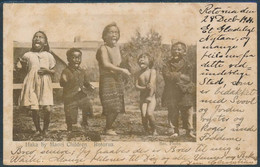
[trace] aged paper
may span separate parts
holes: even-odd
[[[3,143],[3,161],[5,165],[83,165],[140,164],[225,165],[240,165],[257,164],[257,3],[113,3],[61,4],[19,4],[4,4],[3,24],[4,48],[3,58],[4,68]],[[79,49],[82,55],[81,68],[87,71],[92,91],[86,90],[88,97],[87,102],[80,105],[82,98],[75,100],[77,123],[70,128],[69,118],[74,114],[69,115],[68,106],[63,106],[72,101],[64,101],[64,91],[69,91],[75,88],[66,88],[62,82],[62,71],[66,68],[68,61],[74,61],[66,57],[66,52],[71,48]],[[114,97],[108,98],[104,92],[118,89],[104,86],[109,83],[113,83],[110,78],[102,79],[108,73],[118,77],[117,71],[121,71],[120,75],[125,73],[124,84],[124,105],[125,113],[118,115],[113,125],[114,130],[108,129],[110,110],[105,107],[111,105],[106,101],[114,99],[111,103],[121,105]],[[108,41],[103,42],[109,39],[120,46],[120,52],[107,50],[111,57],[115,53],[122,56],[125,66],[119,66],[109,71],[103,63],[98,63],[97,59],[102,62],[97,53],[99,48],[110,46]],[[41,96],[36,93],[38,99],[37,104],[29,102],[34,91],[38,85],[41,91],[49,93],[43,85],[39,86],[38,82],[42,76],[50,74],[53,69],[52,80],[49,85],[53,91],[47,99],[53,98],[54,103],[49,111],[40,100]],[[142,102],[134,80],[139,76],[137,83],[141,85],[146,74],[135,75],[144,69],[151,70],[147,85],[143,86],[145,90],[153,90],[149,100]],[[155,111],[142,109],[142,115],[139,107],[144,105],[156,104]],[[47,71],[37,71],[33,76],[29,75],[34,67],[39,69],[47,64]],[[42,45],[49,44],[51,51],[45,52],[36,49]],[[50,57],[46,62],[41,64],[41,53],[46,53]],[[153,57],[154,67],[149,69],[145,66],[146,58],[149,62]],[[41,129],[37,132],[37,119],[36,110],[39,115]],[[102,32],[107,25],[112,25],[108,30],[102,40]],[[156,86],[150,83],[156,73]],[[82,127],[85,117],[88,117],[88,125]],[[81,82],[79,77],[73,81],[73,76],[71,84]],[[48,38],[48,43],[42,33],[35,33],[42,30]],[[84,88],[80,87],[75,90],[84,93]],[[145,126],[150,126],[151,131],[145,131]],[[51,62],[56,62],[56,67],[52,68]],[[110,62],[115,64],[119,57]],[[193,95],[191,88],[197,88]],[[101,113],[107,110],[106,116]],[[103,103],[99,102],[102,95]],[[87,105],[88,113],[84,112]],[[27,94],[23,92],[34,90]],[[56,61],[51,61],[52,56]],[[184,72],[187,67],[189,72]],[[162,105],[166,99],[166,105]],[[143,112],[149,113],[143,116]],[[29,83],[33,83],[30,88]]]

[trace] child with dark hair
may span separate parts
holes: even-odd
[[[81,69],[80,65],[81,63],[82,57],[82,53],[79,49],[73,48],[72,48],[67,51],[66,56],[67,54],[68,65],[62,72],[60,80],[60,84],[63,88],[64,109],[65,113],[67,127],[67,131],[70,132],[72,131],[72,125],[78,123],[77,119],[78,117],[78,110],[81,109],[82,111],[82,118],[83,118],[81,126],[85,129],[88,125],[87,118],[89,116],[93,113],[93,110],[92,105],[89,98],[89,94],[94,88],[90,83],[88,79],[88,77],[85,70]]]
[[[136,80],[136,84],[135,84],[137,89],[140,90],[140,106],[142,121],[143,126],[146,133],[149,134],[150,130],[148,125],[150,125],[151,131],[153,135],[157,135],[155,120],[153,113],[156,106],[155,90],[156,88],[156,72],[153,68],[152,70],[153,64],[153,62],[150,55],[148,53],[144,53],[140,55],[138,59],[138,63],[141,69]]]
[[[120,49],[117,43],[120,37],[120,32],[119,28],[116,23],[111,23],[104,28],[102,35],[102,39],[104,40],[104,44],[98,49],[96,54],[96,58],[98,62],[100,75],[99,84],[99,94],[103,110],[103,114],[106,116],[106,120],[105,133],[103,134],[110,135],[117,135],[116,131],[114,130],[112,126],[116,119],[119,113],[125,113],[124,93],[123,76],[130,76],[131,74],[127,69],[120,66],[122,62],[122,57],[120,53]]]
[[[195,86],[191,79],[191,67],[189,63],[185,58],[186,53],[187,51],[187,47],[185,43],[181,42],[173,42],[171,49],[171,59],[167,62],[163,68],[163,74],[165,85],[162,99],[163,105],[167,106],[168,110],[168,119],[170,127],[170,132],[173,137],[177,137],[179,134],[179,122],[178,120],[181,112],[183,127],[186,131],[187,135],[194,138],[193,129],[193,120],[192,116],[195,93]]]
[[[36,130],[36,135],[41,133],[46,134],[49,126],[50,120],[50,114],[52,109],[53,101],[53,89],[51,83],[52,83],[51,76],[55,72],[53,69],[56,63],[56,62],[52,54],[50,53],[48,41],[46,34],[41,31],[37,31],[34,35],[32,39],[32,46],[31,51],[25,53],[22,57],[18,59],[17,68],[27,68],[27,74],[24,80],[20,98],[19,101],[20,105],[27,109],[32,111],[32,116],[33,120]],[[39,111],[41,108],[44,112],[44,124],[42,131],[40,125],[40,120]]]

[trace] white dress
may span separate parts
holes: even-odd
[[[27,72],[28,72],[24,80],[20,98],[20,106],[24,106],[29,107],[32,109],[39,109],[39,106],[48,105],[53,105],[53,92],[51,76],[47,74],[45,75],[38,75],[38,70],[42,67],[49,69],[55,68],[54,67],[56,63],[56,62],[53,56],[53,55],[48,52],[44,51],[45,52],[29,52],[25,53],[22,59],[27,62]]]

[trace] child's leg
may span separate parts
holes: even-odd
[[[81,108],[82,110],[82,125],[84,126],[88,126],[88,122],[89,112],[91,111],[91,107],[90,106],[86,106]]]
[[[142,124],[143,126],[145,131],[148,132],[149,131],[148,124],[148,120],[146,115],[147,115],[146,111],[147,113],[147,105],[149,104],[142,102],[140,102],[140,108],[141,112]]]
[[[76,102],[75,101],[73,102],[69,102],[71,103],[65,102],[64,103],[64,108],[66,120],[67,128],[68,131],[72,131],[72,124],[78,123],[77,122],[77,114],[74,113],[77,113],[78,111],[78,107]],[[76,119],[75,116],[75,115],[76,115]]]
[[[67,131],[72,131],[72,124],[71,121],[72,123],[71,119],[69,105],[65,103],[64,104],[65,118],[65,119],[67,126]]]
[[[155,135],[156,131],[156,125],[154,116],[154,112],[156,105],[156,101],[155,96],[153,96],[150,103],[149,102],[147,108],[147,112],[146,114],[149,121],[149,123],[152,129],[152,131]]]
[[[151,87],[149,90],[149,95],[146,99],[147,102],[151,102],[153,97],[155,93],[155,89]]]
[[[89,103],[89,108],[88,115],[89,117],[93,117],[94,115],[93,104],[92,106],[93,102],[90,98]]]
[[[108,112],[110,113],[106,113],[106,129],[105,127],[106,131],[108,130],[112,130],[112,126],[118,114],[117,112]]]
[[[182,107],[181,110],[182,119],[183,123],[183,127],[186,131],[186,134],[191,136],[192,137],[196,137],[192,134],[193,128],[193,107]]]
[[[172,117],[173,112],[172,111],[172,107],[168,107],[168,124],[169,128],[174,128],[174,127],[172,123],[172,119],[173,115]]]
[[[43,132],[45,133],[48,129],[50,121],[50,114],[52,110],[52,107],[50,106],[45,106],[43,107],[44,117],[44,123]]]
[[[177,105],[172,105],[168,106],[168,117],[170,128],[173,128],[175,134],[176,132],[178,135],[179,131],[179,109]]]
[[[36,130],[36,132],[40,132],[41,130],[40,125],[40,121],[39,110],[32,110],[32,117]]]
[[[82,111],[82,124],[83,126],[87,126],[88,124],[88,120],[87,120],[90,115],[90,114],[92,111],[93,110],[92,105],[90,102],[90,100],[86,97],[85,97],[81,99],[78,104],[79,104],[79,107]]]
[[[78,110],[79,108],[77,102],[73,102],[70,106],[70,111],[71,123],[73,124],[77,124],[78,122]]]

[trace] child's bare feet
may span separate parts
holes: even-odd
[[[187,136],[192,138],[196,138],[196,137],[193,132],[192,130],[187,130],[186,133]]]
[[[179,135],[179,130],[174,128],[171,128],[169,131],[170,136],[173,137],[178,137]]]
[[[67,125],[67,132],[70,133],[72,132],[72,125]]]
[[[170,136],[173,137],[178,137],[180,135],[178,133],[174,133]]]
[[[156,130],[151,134],[154,136],[158,136],[158,134]]]
[[[45,136],[49,134],[49,131],[48,130],[44,130],[40,133],[44,136]]]
[[[106,130],[105,131],[105,135],[107,135],[116,136],[117,134],[114,130],[110,129]]]
[[[88,129],[88,125],[86,124],[81,124],[81,126],[83,130],[83,131],[87,131]]]
[[[35,131],[33,135],[34,136],[38,136],[42,133],[39,131]]]
[[[175,134],[174,133],[174,128],[169,128],[168,130],[168,134],[171,135]]]

